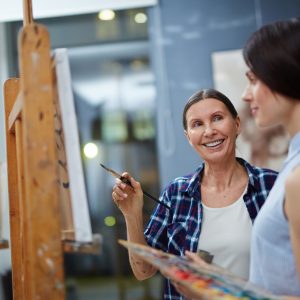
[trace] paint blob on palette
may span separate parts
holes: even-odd
[[[119,240],[119,243],[139,256],[144,260],[151,264],[161,271],[163,275],[171,279],[172,281],[177,282],[191,290],[195,295],[199,295],[202,299],[213,300],[223,299],[232,300],[238,299],[249,300],[279,300],[280,298],[273,295],[262,289],[257,287],[219,267],[212,264],[203,264],[203,266],[197,265],[189,260],[189,258],[177,256],[143,245],[122,240]]]

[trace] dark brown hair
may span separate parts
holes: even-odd
[[[300,86],[299,82],[300,76],[300,19],[298,18],[276,22],[262,27],[251,35],[246,44],[243,51],[244,60],[252,72],[272,90],[283,95],[296,99],[300,99]]]

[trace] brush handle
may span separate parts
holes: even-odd
[[[123,183],[124,183],[128,185],[132,188],[133,188],[132,184],[131,184],[130,180],[122,176],[119,178]]]
[[[159,203],[168,209],[170,209],[170,207],[166,204],[154,197],[150,194],[145,191],[143,191],[144,195],[145,195],[153,200],[158,203]]]
[[[170,209],[170,207],[166,204],[156,198],[147,192],[146,191],[142,191],[144,192],[142,193],[156,202],[159,203],[168,209]],[[128,185],[133,188],[132,184],[131,184],[130,180],[122,176],[121,175],[120,179],[122,182]]]

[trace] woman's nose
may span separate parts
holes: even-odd
[[[242,100],[246,102],[247,102],[251,101],[252,97],[252,95],[251,90],[249,86],[247,86],[244,90],[241,96]]]
[[[214,128],[210,125],[208,125],[205,127],[204,134],[207,136],[214,134],[215,134],[216,131],[215,128]]]

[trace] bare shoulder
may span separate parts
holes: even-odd
[[[293,193],[295,192],[299,192],[300,180],[300,166],[298,166],[290,173],[285,182],[285,187],[287,192]]]

